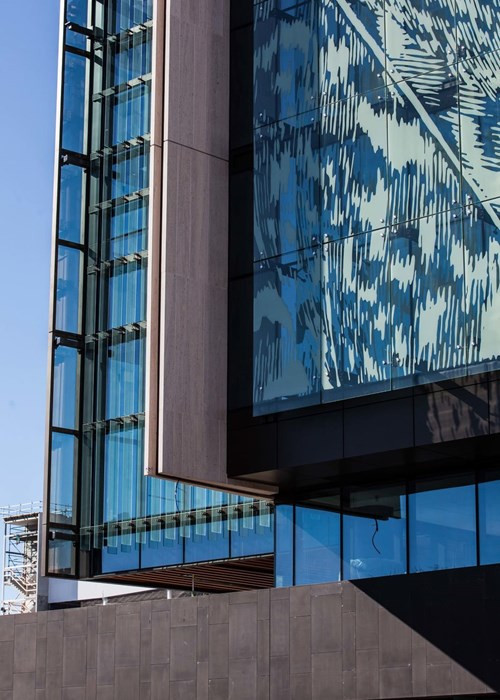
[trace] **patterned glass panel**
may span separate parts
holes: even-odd
[[[349,2],[342,0],[335,2],[331,0],[321,0],[319,20],[320,45],[319,60],[319,82],[322,101],[326,103],[352,97],[356,95],[384,85],[385,57],[382,49],[384,38],[384,0],[354,0]]]
[[[464,278],[462,224],[461,218],[456,213],[446,212],[436,216],[423,218],[394,227],[390,233],[390,252],[392,353],[391,358],[393,387],[441,380],[458,373],[463,374],[465,365],[464,290]]]
[[[313,245],[317,241],[319,234],[319,145],[318,114],[315,110],[258,130],[255,139],[254,221],[255,259],[266,258],[290,252]]]
[[[348,397],[387,390],[390,388],[390,363],[391,341],[389,283],[389,245],[386,236],[376,232],[348,238],[323,246],[322,287],[322,373],[323,401],[334,401]]]
[[[464,202],[484,200],[500,196],[500,51],[486,54],[459,64],[460,86],[460,126],[462,175],[464,183]],[[496,215],[500,217],[500,211],[497,207]],[[500,220],[497,217],[496,222],[498,226]]]
[[[256,127],[268,123],[309,110],[318,103],[317,67],[318,61],[317,0],[266,0],[255,7],[254,36],[254,123]]]
[[[323,240],[336,239],[386,226],[387,206],[387,135],[385,90],[369,92],[354,98],[340,101],[323,111],[321,125],[321,166],[322,228]]]
[[[470,205],[465,208],[464,221],[465,270],[467,291],[466,296],[466,316],[470,372],[491,370],[500,368],[500,227],[498,223],[498,213],[500,213],[500,198],[480,205]]]
[[[449,66],[436,72],[392,86],[389,91],[388,126],[389,154],[388,170],[389,190],[389,223],[426,216],[458,206],[460,194],[459,130],[458,125],[458,87],[455,66]]]
[[[320,386],[319,370],[320,366],[320,287],[319,283],[320,267],[320,249],[308,249],[257,264],[254,279],[254,401],[256,412],[265,413],[285,406],[289,408],[318,402]]]

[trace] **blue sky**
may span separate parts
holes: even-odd
[[[0,63],[3,67],[0,118],[1,149],[0,154],[0,235],[2,258],[0,287],[0,506],[42,498],[43,474],[50,249],[52,205],[59,1],[55,0],[25,0],[20,8],[19,3],[6,3],[1,7],[4,30],[0,46]]]

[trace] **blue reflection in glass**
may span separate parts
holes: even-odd
[[[53,383],[52,412],[52,425],[56,427],[71,429],[75,430],[77,427],[77,404],[79,393],[77,387],[79,353],[76,348],[59,345],[54,352]]]
[[[86,81],[87,61],[85,57],[66,51],[64,61],[64,91],[62,125],[62,148],[79,153],[84,153],[86,114]]]
[[[83,187],[84,177],[84,172],[82,168],[72,165],[66,165],[61,168],[59,199],[59,227],[58,234],[60,238],[66,240],[76,243],[80,243],[82,239],[82,213],[84,205],[83,197],[84,195]]]
[[[285,587],[293,585],[293,529],[294,525],[293,520],[293,506],[283,505],[276,507],[276,525],[275,572],[275,583],[276,587]]]
[[[139,569],[139,544],[137,543],[135,534],[130,530],[122,534],[109,536],[108,535],[107,544],[103,547],[101,560],[102,566],[102,573],[120,571],[135,570]]]
[[[410,562],[410,573],[471,566],[476,565],[476,526],[475,489],[472,476],[468,479],[467,478],[421,482],[416,485],[414,492],[409,494]]]
[[[81,26],[87,26],[88,10],[88,0],[67,0],[66,9],[66,20],[73,22]]]
[[[478,488],[478,502],[479,512],[480,564],[487,564],[500,563],[500,474],[496,473],[487,476],[488,480],[479,483]]]
[[[318,0],[312,0],[285,2],[281,0],[267,0],[254,7],[254,122],[257,126],[308,110],[315,106],[318,100],[317,78],[318,74],[318,35],[317,28]]]
[[[274,517],[269,507],[261,503],[259,512],[253,510],[252,499],[241,499],[243,511],[243,516],[237,520],[237,527],[231,530],[231,557],[240,557],[272,553],[274,549]]]
[[[112,208],[108,216],[107,223],[109,227],[109,258],[116,258],[147,249],[148,199],[140,199]]]
[[[75,522],[76,513],[74,509],[75,466],[78,443],[75,436],[53,431],[51,438],[50,494],[50,521],[60,523],[71,524]]]
[[[343,550],[344,562],[343,579],[357,579],[406,573],[406,503],[405,486],[398,487],[383,487],[376,489],[354,490],[345,494],[344,507],[347,512],[343,517]]]
[[[153,530],[147,533],[146,542],[141,547],[141,568],[164,566],[183,563],[183,540],[180,536],[179,527],[169,527],[164,529]]]
[[[302,507],[296,507],[295,572],[295,584],[300,585],[320,583],[340,580],[340,514],[336,512]]]
[[[79,250],[60,245],[58,247],[57,271],[56,294],[56,303],[55,326],[57,330],[65,331],[79,334],[80,326],[80,280],[81,254]]]
[[[317,249],[310,249],[260,263],[255,267],[254,284],[254,413],[259,414],[317,403],[320,389],[320,288],[319,284],[320,256]]]

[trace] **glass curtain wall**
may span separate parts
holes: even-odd
[[[498,136],[500,73],[500,36],[497,0],[427,0],[423,3],[412,0],[255,0],[254,7],[254,409],[255,415],[390,390],[500,367],[500,266],[500,140]]]
[[[56,290],[54,304],[55,339],[53,352],[50,469],[49,485],[50,501],[49,571],[53,574],[89,576],[116,571],[272,553],[274,545],[274,520],[270,503],[143,476],[144,439],[146,319],[148,256],[149,156],[151,109],[153,2],[146,0],[66,0],[61,139],[61,163],[59,172]]]
[[[434,571],[500,563],[500,518],[498,512],[500,492],[500,474],[496,468],[473,473],[436,476],[398,483],[348,487],[318,496],[294,505],[278,505],[276,509],[276,534],[275,579],[277,586],[300,585]]]

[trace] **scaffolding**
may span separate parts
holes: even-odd
[[[37,601],[39,549],[39,537],[41,522],[42,502],[33,502],[11,506],[0,507],[0,519],[4,523],[3,556],[3,566],[0,605],[0,614],[6,615],[33,612],[37,610]]]

